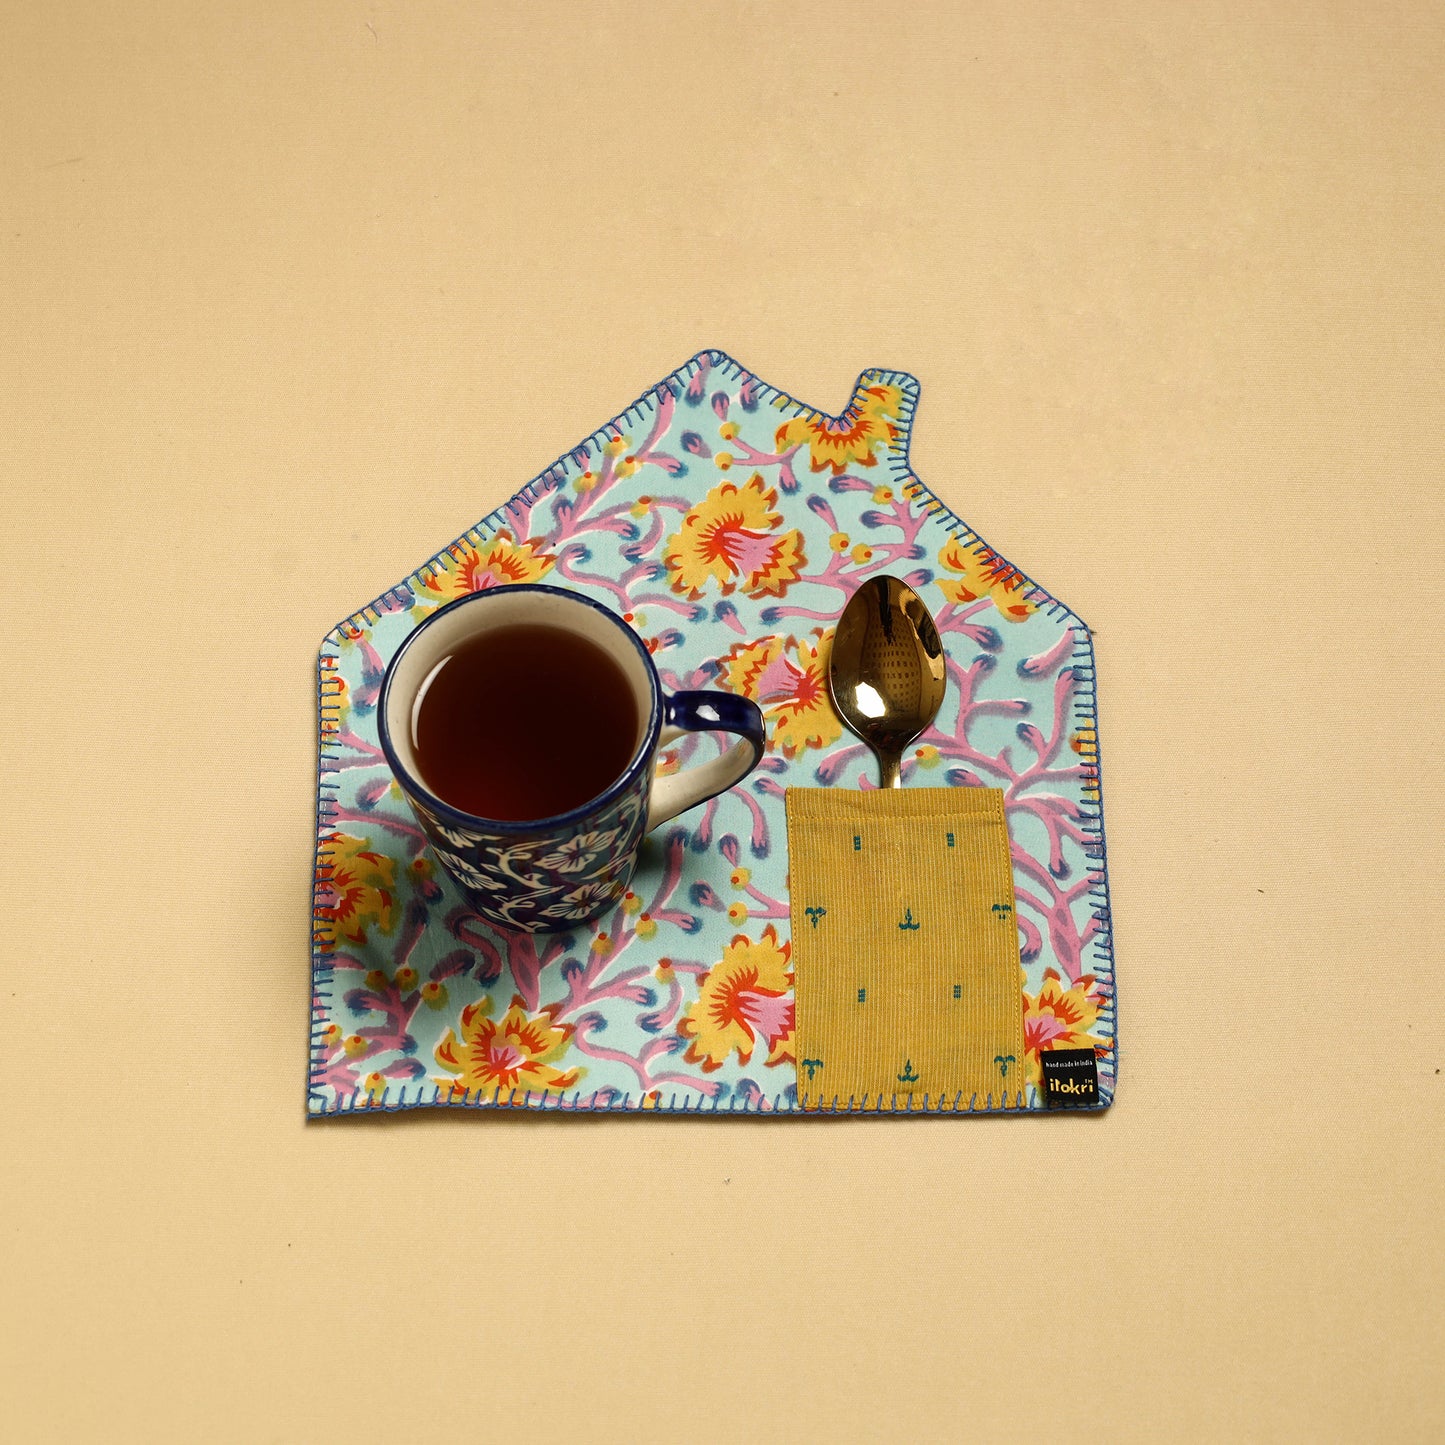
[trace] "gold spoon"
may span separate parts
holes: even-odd
[[[869,747],[878,759],[880,786],[901,787],[900,765],[904,749],[930,726],[941,705],[946,687],[945,655],[933,618],[917,592],[893,576],[878,576],[864,580],[847,604],[837,626],[831,653],[829,689],[837,714]]]

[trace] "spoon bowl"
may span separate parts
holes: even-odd
[[[829,690],[838,716],[874,753],[878,761],[881,787],[900,787],[902,751],[933,723],[946,689],[946,665],[942,644],[931,614],[919,595],[900,579],[885,575],[866,579],[849,600],[838,623],[831,652]]]

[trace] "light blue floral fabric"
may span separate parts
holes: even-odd
[[[319,656],[319,776],[308,1112],[313,1116],[418,1106],[797,1114],[784,798],[787,786],[871,787],[873,759],[834,716],[825,688],[835,619],[860,580],[883,571],[906,578],[934,611],[948,654],[949,688],[941,714],[905,762],[904,785],[1003,788],[1014,861],[1029,1108],[1039,1108],[1039,1051],[1060,1046],[1095,1050],[1103,1105],[1114,1096],[1117,1048],[1092,649],[1084,623],[971,533],[912,473],[907,449],[920,388],[903,372],[865,372],[844,412],[830,417],[764,384],[723,353],[702,352],[529,483],[501,508],[326,637]],[[591,926],[553,935],[504,934],[470,912],[427,846],[379,751],[375,708],[384,666],[413,627],[435,609],[479,588],[542,581],[581,592],[620,612],[646,642],[668,690],[720,687],[755,699],[769,720],[769,752],[745,783],[652,834],[624,902]],[[665,749],[659,771],[685,766],[720,741],[691,734]],[[525,432],[510,455],[524,462]]]

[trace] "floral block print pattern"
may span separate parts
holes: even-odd
[[[627,881],[628,865],[645,826],[644,793],[636,789],[627,791],[605,811],[592,818],[591,826],[559,843],[553,835],[485,834],[457,827],[415,801],[408,801],[412,812],[430,830],[428,846],[431,856],[478,894],[490,895],[492,910],[513,928],[533,927],[539,914],[543,919],[562,920],[620,901]]]
[[[423,567],[327,635],[319,657],[320,751],[308,1112],[314,1116],[425,1106],[798,1115],[784,798],[787,786],[873,787],[873,758],[835,717],[825,683],[835,622],[852,590],[874,573],[902,575],[931,605],[948,652],[949,689],[940,716],[904,761],[904,786],[1001,787],[1005,795],[1015,877],[1029,1108],[1041,1108],[1039,1052],[1055,1047],[1095,1049],[1103,1103],[1113,1099],[1117,1056],[1092,650],[1085,625],[956,519],[910,471],[908,446],[919,386],[902,372],[865,372],[843,414],[829,417],[764,384],[725,355],[706,351],[672,374]],[[386,661],[428,613],[475,590],[537,580],[576,590],[617,610],[645,641],[669,690],[722,687],[757,701],[769,723],[768,753],[747,781],[650,835],[626,895],[596,923],[552,935],[503,934],[469,911],[429,849],[378,748],[376,705]],[[666,747],[657,765],[664,774],[723,744],[693,733]]]

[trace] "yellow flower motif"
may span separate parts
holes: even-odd
[[[807,747],[826,748],[841,736],[842,726],[833,708],[826,683],[833,632],[830,628],[812,642],[779,635],[735,646],[721,660],[723,686],[757,702],[772,725],[768,748],[779,748],[789,760]]]
[[[654,977],[663,984],[670,984],[675,981],[676,975],[670,959],[660,959],[654,971]]]
[[[398,989],[404,992],[409,992],[417,986],[418,974],[414,968],[405,965],[398,969],[395,975],[395,983]]]
[[[931,744],[925,744],[916,749],[917,762],[921,768],[930,769],[939,765],[940,755],[938,748]]]
[[[432,1009],[438,1010],[445,1006],[448,1001],[449,994],[445,983],[434,980],[430,980],[422,986],[421,995],[423,1002]]]
[[[341,1045],[343,1037],[343,1032],[339,1025],[334,1023],[327,1026],[321,1037],[321,1041],[329,1051],[333,1051]]]
[[[1060,974],[1050,967],[1044,972],[1044,982],[1038,996],[1023,995],[1027,1078],[1036,1084],[1041,1081],[1040,1051],[1053,1048],[1090,1048],[1102,1046],[1103,1041],[1093,1037],[1089,1031],[1097,1020],[1102,997],[1095,990],[1095,976],[1084,975],[1066,991],[1062,988]]]
[[[830,536],[829,546],[834,552],[841,553],[849,549],[852,541],[846,533],[836,532]]]
[[[384,935],[391,932],[395,922],[393,888],[394,860],[367,848],[369,840],[338,833],[330,840],[330,875],[327,886],[330,896],[330,911],[337,937],[354,944],[366,943],[368,924],[374,924]]]
[[[560,1071],[552,1065],[569,1050],[573,1029],[571,1025],[557,1025],[549,1008],[529,1018],[521,996],[515,996],[502,1020],[490,1019],[491,999],[486,997],[467,1006],[460,1015],[460,1039],[448,1028],[433,1052],[439,1066],[457,1077],[438,1081],[444,1093],[476,1091],[562,1091],[575,1086],[582,1072],[576,1068]]]
[[[615,469],[616,475],[624,479],[636,473],[640,465],[635,456],[630,454],[621,458],[617,463]]]
[[[573,487],[579,494],[588,492],[597,486],[598,476],[589,469],[582,473],[574,480]]]
[[[735,459],[729,452],[721,451],[714,455],[713,460],[715,465],[721,470],[725,471],[731,468]]]
[[[947,570],[961,574],[958,579],[939,578],[938,585],[950,602],[967,604],[984,599],[990,600],[1007,620],[1020,622],[1036,611],[1036,604],[1026,598],[1030,585],[1021,574],[986,547],[968,545],[954,537],[940,553],[939,561]]]
[[[782,518],[776,509],[777,491],[767,488],[761,475],[755,473],[742,487],[726,481],[712,488],[703,501],[688,511],[680,531],[669,538],[663,555],[673,590],[698,598],[712,578],[725,596],[739,586],[750,597],[781,596],[806,564],[801,531],[793,529],[778,531]]]
[[[381,992],[389,986],[390,981],[385,973],[380,970],[371,970],[365,976],[363,981],[366,988],[373,992]]]
[[[859,543],[854,546],[851,551],[851,557],[854,562],[861,565],[871,560],[873,553],[871,548],[867,544]]]
[[[726,948],[723,959],[700,978],[700,995],[679,1025],[680,1034],[692,1040],[684,1057],[689,1063],[700,1064],[705,1073],[717,1071],[736,1050],[739,1064],[748,1064],[759,1041],[767,1047],[766,1064],[774,1065],[795,1059],[790,943],[779,943],[775,928],[770,924],[757,942],[739,933]]]
[[[606,953],[611,945],[611,940],[607,932],[599,932],[590,945],[592,951],[600,955]]]
[[[648,913],[643,913],[639,918],[635,926],[635,932],[638,937],[646,939],[656,935],[658,923]]]
[[[630,439],[622,435],[617,435],[610,438],[604,445],[604,451],[608,456],[617,457],[627,451],[630,444]]]
[[[739,866],[732,871],[730,878],[731,885],[738,888],[746,887],[750,881],[751,876],[750,869],[744,866]]]
[[[362,1088],[363,1093],[369,1101],[375,1101],[384,1093],[386,1086],[386,1079],[380,1072],[374,1071],[367,1075],[363,1081]]]
[[[865,389],[843,417],[836,421],[820,416],[814,418],[796,417],[777,430],[775,443],[779,451],[791,446],[806,445],[809,450],[811,468],[815,473],[831,466],[834,476],[840,475],[852,463],[870,467],[876,465],[875,447],[892,446],[901,430],[886,418],[901,416],[902,389],[889,385],[875,385]]]
[[[630,507],[630,514],[636,518],[641,518],[647,515],[653,504],[654,500],[650,495],[639,495]]]
[[[739,426],[736,422],[728,421],[721,424],[718,429],[720,436],[725,440],[731,440],[736,438],[739,433]]]
[[[503,529],[490,539],[484,550],[467,544],[456,544],[441,560],[440,569],[424,581],[424,590],[448,601],[496,586],[539,581],[552,568],[555,558],[539,549],[541,543],[535,539],[518,543],[508,530]]]
[[[358,1058],[364,1055],[368,1049],[368,1041],[360,1035],[352,1034],[345,1038],[343,1048],[348,1057]]]
[[[624,913],[631,915],[639,912],[642,907],[642,900],[634,891],[629,889],[624,895],[622,901],[622,906]]]
[[[872,500],[878,504],[886,504],[892,501],[894,494],[891,488],[885,485],[880,485],[874,488],[872,495]]]
[[[742,924],[748,917],[748,909],[746,903],[739,900],[730,904],[727,910],[727,917],[736,924]]]

